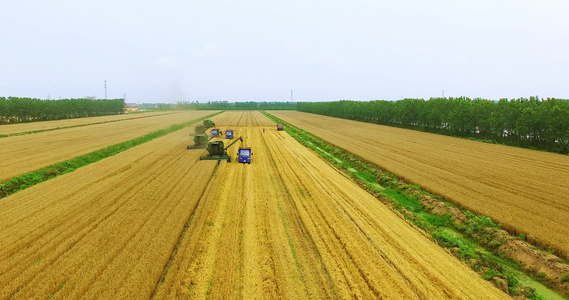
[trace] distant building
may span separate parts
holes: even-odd
[[[127,112],[131,112],[138,111],[139,109],[137,104],[135,103],[125,103],[124,111]]]

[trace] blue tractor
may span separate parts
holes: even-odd
[[[211,132],[211,137],[214,138],[212,137],[217,137],[221,134],[222,134],[221,130],[217,129],[212,129]]]
[[[225,133],[225,138],[228,139],[233,139],[234,131],[235,130],[226,130]]]
[[[251,156],[252,154],[250,146],[245,148],[239,148],[238,151],[238,155],[239,163],[246,163],[250,164],[251,162]]]

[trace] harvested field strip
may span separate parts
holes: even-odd
[[[29,134],[47,131],[57,130],[78,127],[100,124],[151,117],[170,114],[180,112],[172,112],[148,112],[131,114],[133,113],[126,114],[105,116],[71,119],[25,123],[12,124],[4,125],[0,125],[0,138],[9,136]]]
[[[30,187],[37,184],[53,178],[60,174],[66,174],[86,165],[96,162],[102,159],[113,155],[154,139],[186,127],[204,119],[215,116],[217,113],[209,115],[184,123],[171,126],[165,129],[150,133],[132,140],[108,147],[61,163],[55,164],[39,170],[19,176],[8,181],[0,184],[0,199],[14,193]]]
[[[231,128],[253,148],[252,164],[248,165],[222,161],[198,206],[191,223],[163,283],[158,286],[155,298],[274,298],[298,299],[315,298],[356,298],[445,299],[502,299],[508,297],[498,290],[392,212],[376,199],[300,144],[284,132],[277,132],[275,126],[240,126]],[[230,128],[219,119],[234,122],[234,118],[223,113],[215,123],[223,130]],[[235,157],[236,149],[229,149],[230,154]]]
[[[6,181],[14,177],[83,155],[129,140],[136,138],[154,131],[166,128],[172,125],[188,122],[213,113],[212,111],[190,111],[154,117],[80,127],[57,131],[51,131],[28,135],[7,137],[0,140],[0,182]]]
[[[54,179],[6,198],[0,202],[0,278],[0,298],[5,299],[15,295],[15,299],[47,298],[49,294],[72,299],[140,299],[149,298],[158,282],[182,231],[209,182],[217,162],[197,160],[205,151],[189,151],[184,149],[188,141],[187,132],[180,131],[157,139],[71,173]]]
[[[271,111],[275,116],[309,132],[322,139],[357,155],[406,180],[472,211],[491,217],[512,233],[525,233],[528,239],[546,247],[554,248],[565,257],[569,257],[569,203],[566,198],[569,193],[569,157],[561,155],[484,143],[414,131],[297,112]]]

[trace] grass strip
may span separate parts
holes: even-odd
[[[124,121],[136,119],[146,118],[160,116],[161,116],[174,113],[176,112],[172,112],[159,115],[142,116],[124,119],[112,120],[99,122],[95,122],[86,124],[82,124],[66,126],[51,128],[36,130],[21,132],[9,134],[0,134],[0,138],[15,136],[25,135],[57,130],[73,128],[78,127],[83,127],[87,126],[94,125],[109,123]]]
[[[498,236],[496,232],[506,233],[488,217],[474,214],[449,202],[438,196],[430,194],[417,186],[408,184],[394,175],[382,170],[377,166],[362,158],[333,145],[266,112],[261,112],[276,124],[284,124],[284,129],[301,144],[313,150],[320,156],[348,176],[374,196],[400,214],[404,218],[430,235],[432,239],[468,265],[485,279],[492,282],[499,288],[513,296],[522,295],[529,299],[564,299],[551,289],[558,289],[559,286],[552,285],[531,273],[525,272],[521,267],[520,262],[503,254],[499,248],[506,238],[519,239],[524,237]],[[464,216],[464,220],[458,220],[453,214],[436,212],[433,207],[425,204],[425,199],[436,202],[440,206],[439,210],[460,212]],[[548,295],[546,298],[539,294]]]
[[[215,113],[183,123],[173,125],[167,128],[155,131],[131,140],[110,146],[66,161],[51,165],[41,169],[18,176],[0,184],[0,199],[8,196],[40,183],[64,174],[72,172],[79,168],[96,162],[108,157],[112,156],[136,146],[166,135],[184,128],[202,120],[212,117],[223,112],[223,111]]]

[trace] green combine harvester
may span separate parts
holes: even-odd
[[[237,142],[238,141],[244,142],[241,136],[234,141],[227,146],[224,146],[224,143],[221,141],[216,141],[208,143],[207,147],[208,155],[203,157],[200,157],[200,160],[227,160],[227,162],[231,162],[231,158],[227,153],[227,149]]]
[[[212,121],[208,119],[204,120],[203,121],[203,125],[197,125],[195,128],[194,139],[193,137],[194,145],[192,146],[187,146],[187,149],[205,149],[207,146],[207,142],[212,138],[208,139],[207,136],[206,131],[208,128],[215,127],[215,123]]]
[[[205,149],[207,145],[208,140],[206,132],[206,127],[203,125],[199,125],[195,127],[194,139],[193,137],[194,145],[192,146],[188,146],[187,149]]]
[[[215,127],[215,123],[212,121],[208,119],[204,120],[203,119],[203,124],[206,129],[213,127]]]

